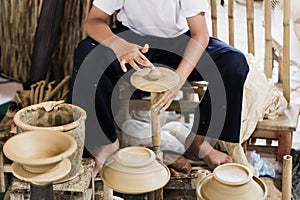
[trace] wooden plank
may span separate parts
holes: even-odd
[[[277,155],[278,149],[278,147],[274,146],[257,145],[248,145],[247,147],[247,151],[255,151],[259,153],[263,153],[268,154]]]
[[[256,129],[251,136],[251,138],[255,138],[268,139],[276,139],[277,141],[278,137],[278,133],[277,131],[269,130]]]
[[[173,101],[169,108],[168,107],[167,111],[174,111],[178,113],[193,113],[195,109],[199,104],[199,102],[189,101],[182,100],[178,101]],[[126,100],[122,99],[120,102],[120,106],[128,106],[129,110],[136,110],[149,111],[151,106],[151,104],[149,100]]]
[[[299,105],[295,104],[289,104],[287,109],[285,110],[284,114],[275,119],[266,119],[261,122],[258,122],[256,130],[257,129],[269,130],[288,131],[296,131],[297,126],[298,122],[299,114]]]

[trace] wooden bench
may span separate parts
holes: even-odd
[[[277,161],[282,162],[284,155],[288,155],[291,153],[293,132],[296,131],[299,116],[299,112],[300,106],[295,104],[289,104],[288,108],[285,110],[284,114],[275,119],[266,119],[258,123],[256,128],[249,140],[244,143],[244,149],[248,151],[255,151],[259,153],[264,157],[273,157],[277,158]],[[256,139],[266,139],[266,145],[261,144],[257,144]],[[278,141],[278,145],[272,145],[272,140]]]

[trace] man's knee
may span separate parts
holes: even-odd
[[[246,79],[249,69],[248,63],[245,56],[242,52],[238,51],[232,51],[226,54],[227,58],[225,59],[229,61],[230,62],[226,64],[226,71],[229,73],[226,73],[230,76],[231,80],[234,80],[238,82],[243,83]]]

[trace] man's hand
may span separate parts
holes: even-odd
[[[166,110],[171,104],[174,99],[177,95],[181,88],[184,84],[186,80],[186,79],[179,75],[180,79],[179,83],[173,88],[166,91],[160,94],[154,99],[154,103],[151,108],[154,112],[162,112]]]
[[[154,68],[153,64],[150,62],[144,54],[145,53],[147,53],[149,48],[149,45],[147,44],[143,47],[140,46],[135,44],[129,43],[126,42],[126,43],[121,44],[116,48],[114,50],[120,63],[121,67],[124,72],[127,72],[126,64],[128,63],[129,64],[133,67],[132,68],[138,71],[141,70],[139,66],[140,65],[148,67]]]

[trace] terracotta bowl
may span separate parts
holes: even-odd
[[[73,137],[65,133],[57,131],[44,130],[42,131],[30,131],[18,134],[10,138],[4,145],[3,150],[5,155],[11,160],[15,162],[20,164],[27,171],[33,173],[42,173],[47,171],[55,167],[59,162],[68,157],[72,155],[75,151],[77,147],[77,143]]]
[[[220,166],[215,169],[212,174],[209,175],[202,179],[197,185],[197,196],[198,200],[211,200],[209,199],[218,200],[262,200],[266,199],[267,195],[267,188],[264,182],[260,179],[252,175],[252,172],[246,167],[242,165],[233,163],[229,163]]]
[[[127,147],[120,150],[114,155],[114,160],[111,161],[105,164],[101,173],[102,181],[107,185],[115,191],[127,194],[138,194],[145,193],[156,190],[163,187],[169,181],[170,177],[170,171],[163,163],[156,161],[154,153],[149,149],[142,147],[135,146],[133,147]]]

